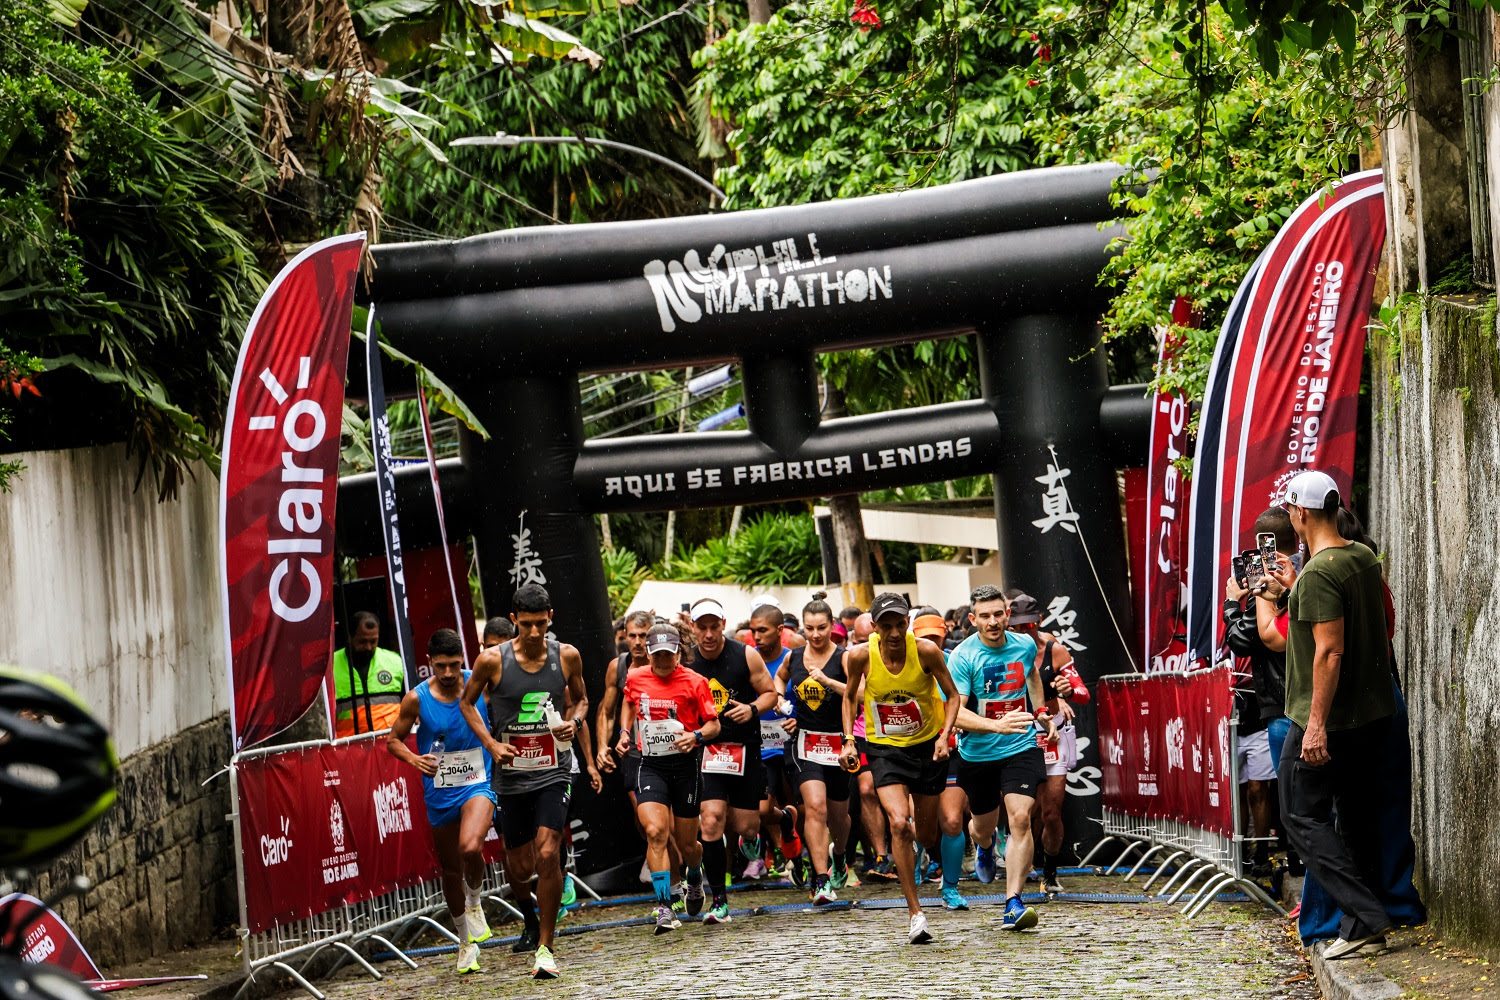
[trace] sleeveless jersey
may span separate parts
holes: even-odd
[[[550,731],[545,708],[548,704],[561,715],[565,706],[564,692],[566,684],[560,661],[560,643],[549,638],[545,666],[533,674],[520,667],[511,642],[501,644],[502,667],[500,679],[489,695],[491,733],[498,741],[515,745],[519,753],[510,765],[493,768],[494,788],[497,794],[518,794],[570,781],[573,762],[572,747],[561,753]]]
[[[473,784],[490,785],[492,778],[492,760],[462,714],[460,698],[451,703],[443,703],[432,694],[429,681],[424,681],[415,687],[419,702],[419,724],[416,733],[418,755],[426,756],[431,750],[433,741],[441,732],[445,745],[438,778],[422,775],[425,802],[435,812],[441,812],[467,800]],[[476,705],[482,716],[488,711],[482,695]],[[465,670],[462,679],[466,684],[472,672]]]
[[[935,738],[943,727],[944,703],[936,680],[922,669],[917,649],[916,636],[907,632],[905,662],[899,673],[891,673],[881,658],[878,639],[873,638],[868,645],[869,655],[865,696],[867,739],[872,743],[899,746],[912,746]]]
[[[792,650],[788,668],[789,674],[787,686],[788,696],[793,699],[798,730],[827,733],[842,733],[842,712],[843,698],[812,679],[804,662],[807,646]],[[843,662],[844,650],[835,646],[832,654],[821,670],[830,678],[841,682],[846,680]]]
[[[780,756],[784,753],[784,744],[789,738],[780,725],[786,717],[777,713],[774,707],[760,715],[761,755],[763,759]],[[768,672],[774,677],[781,665],[790,654],[790,650],[784,646],[781,655],[774,660],[765,662]]]
[[[723,649],[716,659],[707,659],[700,648],[690,668],[706,679],[721,726],[720,734],[713,742],[741,743],[758,752],[761,744],[759,721],[753,716],[744,723],[731,722],[724,714],[731,699],[746,704],[752,704],[758,696],[751,684],[745,644],[733,639],[725,639]]]

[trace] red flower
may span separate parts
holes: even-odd
[[[1027,84],[1028,87],[1035,87],[1039,85],[1039,81],[1035,79],[1028,79]]]
[[[1042,62],[1050,62],[1052,57],[1052,49],[1050,45],[1044,44],[1038,49],[1038,54]]]
[[[1030,33],[1030,40],[1034,42],[1039,40],[1039,36],[1035,33]]]
[[[871,0],[855,0],[854,10],[850,16],[851,21],[860,27],[861,33],[867,33],[869,29],[882,27],[883,23]]]

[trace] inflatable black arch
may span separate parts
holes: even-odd
[[[460,458],[440,464],[449,533],[474,537],[486,607],[507,609],[515,586],[537,578],[554,596],[558,634],[584,652],[590,696],[597,699],[614,641],[593,514],[782,501],[993,473],[1002,573],[1061,616],[1052,629],[1076,628],[1085,678],[1129,668],[1109,612],[1129,636],[1130,604],[1115,469],[1144,464],[1150,408],[1142,386],[1109,387],[1103,356],[1091,350],[1108,292],[1097,283],[1118,214],[1108,199],[1118,166],[1091,165],[1032,170],[905,193],[720,215],[505,231],[458,241],[378,246],[373,284],[364,291],[390,343],[438,373],[469,404],[491,437],[462,433]],[[743,380],[748,430],[584,440],[578,383],[580,373],[717,364],[735,362]],[[832,420],[820,419],[816,353],[968,334],[977,336],[982,394],[978,400]],[[341,483],[339,534],[346,555],[382,552],[372,475]],[[427,473],[419,468],[398,476],[406,546],[436,541]],[[1080,767],[1096,761],[1092,711],[1080,712],[1080,735],[1090,737]],[[1098,814],[1086,772],[1073,805]],[[609,845],[594,844],[590,870],[612,861]],[[1091,824],[1073,823],[1078,837],[1094,840]]]

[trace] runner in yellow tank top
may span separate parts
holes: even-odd
[[[863,710],[866,714],[867,749],[876,792],[890,824],[893,854],[909,913],[908,942],[916,945],[932,939],[916,893],[914,839],[933,847],[937,846],[939,801],[947,780],[949,745],[960,704],[940,646],[908,633],[909,608],[905,599],[894,592],[877,595],[870,611],[877,632],[866,645],[851,648],[845,657],[846,685],[842,758],[846,770],[857,770],[859,754],[852,736],[854,717]],[[863,706],[858,697],[862,679],[866,690]]]

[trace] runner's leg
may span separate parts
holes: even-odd
[[[940,851],[943,873],[943,885],[945,889],[956,889],[961,876],[964,851],[964,814],[967,798],[962,788],[954,784],[946,787],[939,798],[938,811],[938,821],[941,840]]]
[[[822,781],[805,781],[801,785],[803,804],[804,839],[807,843],[815,876],[827,876],[829,869],[829,855],[830,835],[826,787]]]
[[[1016,793],[1007,793],[1004,797],[1004,809],[1007,815],[1009,833],[1006,855],[1007,896],[1019,896],[1024,890],[1033,855],[1033,844],[1031,824],[1031,813],[1035,800],[1029,796]]]
[[[441,879],[444,897],[455,928],[462,937],[465,933],[464,915],[465,905],[464,874],[464,860],[460,846],[460,821],[431,828],[434,846],[441,870]]]
[[[866,767],[858,775],[861,820],[865,835],[867,848],[875,853],[872,865],[890,857],[890,845],[887,833],[887,820],[879,797],[875,790],[873,773]]]
[[[901,887],[910,915],[920,913],[921,909],[916,889],[914,866],[915,862],[911,816],[908,805],[909,795],[907,786],[903,784],[882,785],[876,790],[890,827],[892,851]]]
[[[561,865],[562,831],[539,825],[532,847],[533,863],[537,872],[536,902],[539,911],[540,929],[540,946],[551,949],[554,942],[554,934],[563,888],[563,875]]]

